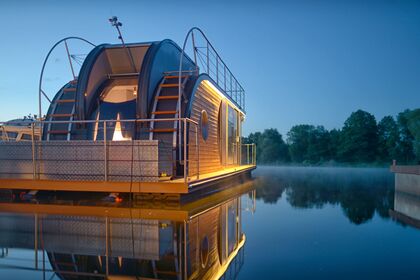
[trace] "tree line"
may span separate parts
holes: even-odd
[[[333,164],[389,164],[395,159],[400,164],[420,164],[420,109],[406,110],[400,113],[396,117],[390,116],[385,116],[378,123],[372,114],[362,110],[355,111],[348,117],[341,129],[326,130],[322,125],[317,126],[306,124],[294,125],[287,134],[286,139],[274,128],[266,129],[262,132],[251,133],[248,137],[243,137],[243,143],[257,143],[257,163],[264,164],[299,164],[310,165]]]

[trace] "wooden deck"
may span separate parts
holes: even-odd
[[[231,167],[215,172],[200,174],[199,178],[193,177],[186,182],[183,178],[179,179],[155,182],[120,182],[98,181],[75,181],[53,180],[16,179],[0,179],[0,189],[19,190],[36,190],[59,191],[92,192],[105,192],[109,193],[113,192],[122,193],[148,193],[171,194],[187,194],[194,191],[194,189],[209,183],[217,182],[217,181],[248,172],[256,168],[253,164],[240,166]]]

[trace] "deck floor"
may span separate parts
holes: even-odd
[[[187,194],[194,188],[209,182],[215,181],[249,171],[256,167],[253,165],[245,165],[241,166],[238,166],[226,168],[215,172],[200,174],[199,178],[191,176],[187,182],[183,178],[172,180],[156,182],[120,182],[98,181],[75,181],[53,180],[16,179],[0,179],[0,189],[40,190],[59,191],[78,191],[99,192],[138,193],[182,194]]]

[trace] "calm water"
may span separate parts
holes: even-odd
[[[313,168],[282,168],[269,167],[257,169],[255,175],[260,178],[257,190],[256,212],[253,216],[244,215],[244,231],[247,235],[245,262],[238,279],[267,279],[271,278],[294,279],[420,279],[420,230],[397,221],[390,218],[390,210],[394,209],[394,175],[383,169]],[[408,206],[418,206],[415,215],[420,218],[420,198],[413,197]],[[404,208],[406,200],[401,199],[401,194],[396,201],[399,208]]]
[[[319,168],[260,167],[253,174],[255,179],[225,191],[182,204],[174,202],[156,203],[138,201],[131,205],[126,202],[116,205],[95,200],[76,200],[64,197],[56,198],[48,197],[25,203],[10,202],[5,199],[0,205],[0,279],[107,279],[135,279],[141,277],[156,279],[215,279],[221,277],[225,279],[420,279],[420,198],[394,191],[394,175],[385,169]]]

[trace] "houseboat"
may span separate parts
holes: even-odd
[[[242,225],[242,216],[245,211],[255,212],[255,190],[252,182],[248,182],[182,205],[178,203],[141,204],[137,207],[124,206],[89,205],[87,201],[71,201],[27,203],[0,203],[0,229],[2,236],[0,243],[0,265],[6,272],[5,278],[17,278],[23,273],[30,271],[32,278],[53,279],[55,275],[60,279],[128,279],[236,279],[244,260],[244,247],[246,240]]]
[[[171,40],[137,43],[125,43],[120,33],[121,44],[95,44],[78,37],[68,37],[58,41],[48,53],[42,68],[39,89],[39,118],[27,126],[32,135],[28,141],[9,141],[2,138],[0,142],[0,189],[25,190],[83,191],[117,193],[148,193],[182,195],[209,187],[220,181],[236,177],[247,177],[256,166],[255,146],[241,142],[242,127],[245,117],[245,91],[200,28],[192,28],[187,34],[182,47]],[[50,96],[43,89],[44,70],[52,52],[59,47],[65,48],[73,77],[54,94]],[[84,42],[92,47],[77,72],[72,62],[74,57],[68,47],[70,41]],[[120,32],[117,18],[110,19]],[[44,112],[45,102],[49,105]]]

